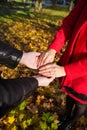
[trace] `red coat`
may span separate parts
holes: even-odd
[[[66,73],[66,76],[62,78],[61,85],[64,92],[65,92],[73,98],[81,103],[86,104],[87,104],[87,0],[79,0],[76,6],[75,7],[67,17],[63,20],[63,24],[62,25],[58,31],[55,38],[52,43],[51,42],[50,48],[54,49],[59,53],[65,42],[65,41],[70,40],[68,41],[68,45],[66,49],[66,50],[62,56],[60,60],[61,65],[63,65],[65,69]]]

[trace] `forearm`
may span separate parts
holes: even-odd
[[[75,7],[70,13],[63,21],[62,25],[58,30],[58,32],[57,32],[55,37],[51,44],[50,44],[49,48],[56,50],[57,53],[59,53],[63,46],[64,46],[65,42],[71,38],[73,30],[75,26],[75,25],[77,22],[79,15],[83,8],[85,3],[84,1],[79,0],[76,6]]]
[[[1,79],[0,82],[0,109],[4,108],[5,106],[5,110],[2,111],[4,112],[0,111],[0,117],[4,115],[5,114],[7,113],[10,108],[14,108],[15,107],[19,104],[25,99],[31,95],[31,93],[35,91],[38,85],[38,82],[35,78],[31,77],[30,78],[26,78],[14,79]]]
[[[22,57],[23,53],[20,51],[8,45],[1,42],[0,43],[0,64],[5,65],[10,68],[15,68],[19,63]]]

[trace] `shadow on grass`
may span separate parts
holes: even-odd
[[[44,19],[50,20],[54,21],[58,19],[63,19],[63,16],[62,15],[54,14],[56,15],[51,15],[51,13],[47,12],[48,13],[44,13],[43,11],[40,13],[36,13],[34,12],[34,8],[30,8],[32,7],[28,8],[24,7],[24,4],[22,3],[17,3],[19,2],[15,3],[17,2],[13,3],[11,6],[10,3],[4,4],[0,4],[0,9],[1,7],[0,13],[0,17],[2,17],[2,19],[6,19],[8,22],[8,18],[9,19],[13,21],[22,21],[20,22],[24,21],[23,22],[27,19],[38,19],[39,18],[43,20]],[[59,7],[60,8],[56,7],[55,8],[51,7],[46,7],[46,10],[50,9],[51,10],[62,11],[63,9],[63,8]],[[64,9],[66,12],[67,10],[67,9],[65,6]]]
[[[69,11],[68,6],[56,6],[54,7],[51,6],[47,7],[44,8],[57,11],[67,11],[68,12]]]
[[[27,20],[32,19],[36,20],[40,19],[40,20],[44,21],[44,19],[51,21],[55,21],[59,19],[63,19],[64,17],[60,15],[55,15],[53,16],[49,14],[44,13],[46,14],[42,13],[40,14],[30,11],[32,10],[28,11],[30,10],[26,11],[24,11],[20,9],[19,10],[5,9],[7,10],[3,9],[0,11],[0,21],[3,21],[3,19],[8,22],[9,20],[13,21],[17,21],[24,22]]]
[[[9,4],[7,7],[7,5],[3,5],[1,10],[0,11],[0,24],[3,25],[5,21],[6,22],[11,22],[9,21],[20,22],[25,23],[30,20],[30,24],[32,24],[32,26],[36,27],[34,28],[43,29],[45,31],[49,31],[50,33],[54,33],[57,29],[59,25],[59,22],[56,26],[56,24],[54,24],[56,20],[57,21],[62,20],[64,18],[61,13],[61,15],[54,14],[56,15],[51,15],[48,11],[47,13],[43,11],[44,12],[38,13],[34,12],[34,9],[30,8],[26,9],[28,8],[23,8],[23,6],[19,7],[19,4],[17,7],[16,4],[14,9],[12,5],[10,8]],[[47,8],[51,10],[52,9],[51,7]],[[41,23],[38,22],[39,19]],[[50,27],[49,28],[47,27],[46,26],[46,25]]]

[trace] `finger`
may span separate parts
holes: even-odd
[[[50,73],[54,72],[54,71],[53,67],[49,67],[49,68],[46,67],[44,68],[40,70],[39,69],[39,73],[48,73],[46,72]]]
[[[42,65],[43,65],[45,58],[44,54],[43,54],[39,56],[38,63],[38,68]]]
[[[36,53],[36,56],[40,56],[42,54],[38,52],[34,52]]]
[[[55,67],[55,65],[51,63],[44,65],[40,67],[39,66],[39,71],[41,71],[51,69]]]
[[[49,80],[52,81],[56,78],[54,77],[50,77]]]
[[[44,74],[39,74],[41,75],[48,78],[53,77],[53,75],[48,73],[42,73]]]
[[[38,64],[37,65],[39,69],[39,67],[43,56],[42,55],[42,54],[38,57]]]
[[[54,72],[50,71],[45,71],[43,72],[39,72],[39,74],[47,77],[54,77]]]
[[[49,69],[50,70],[47,70],[39,71],[39,74],[43,74],[48,73],[49,74],[53,74],[54,72]]]

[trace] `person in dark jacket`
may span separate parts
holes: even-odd
[[[56,35],[54,39],[50,45],[48,50],[47,51],[42,53],[39,59],[38,66],[39,67],[41,66],[43,67],[39,68],[39,73],[44,75],[45,76],[50,77],[54,76],[59,79],[60,85],[63,91],[67,94],[66,103],[66,109],[65,114],[61,120],[60,121],[59,125],[58,130],[69,130],[74,126],[76,126],[74,124],[84,113],[87,108],[87,12],[87,0],[78,0],[77,3],[73,9],[68,16],[64,19],[62,24],[58,31],[57,31]],[[66,42],[66,40],[68,44],[62,56],[61,56],[59,61],[58,64],[54,64],[52,63],[57,52],[58,54],[62,48]],[[48,65],[44,66],[41,65],[44,65],[46,64]]]
[[[25,99],[33,92],[35,91],[38,86],[46,86],[54,79],[52,78],[48,78],[41,76],[37,75],[37,76],[28,77],[13,79],[4,79],[0,78],[0,118],[4,116],[8,111],[14,108],[18,105]],[[0,63],[1,65],[5,65],[10,68],[14,69],[19,63],[22,64],[23,64],[28,67],[33,69],[37,69],[37,63],[38,57],[40,54],[41,53],[33,52],[24,53],[8,45],[1,42],[0,43]]]

